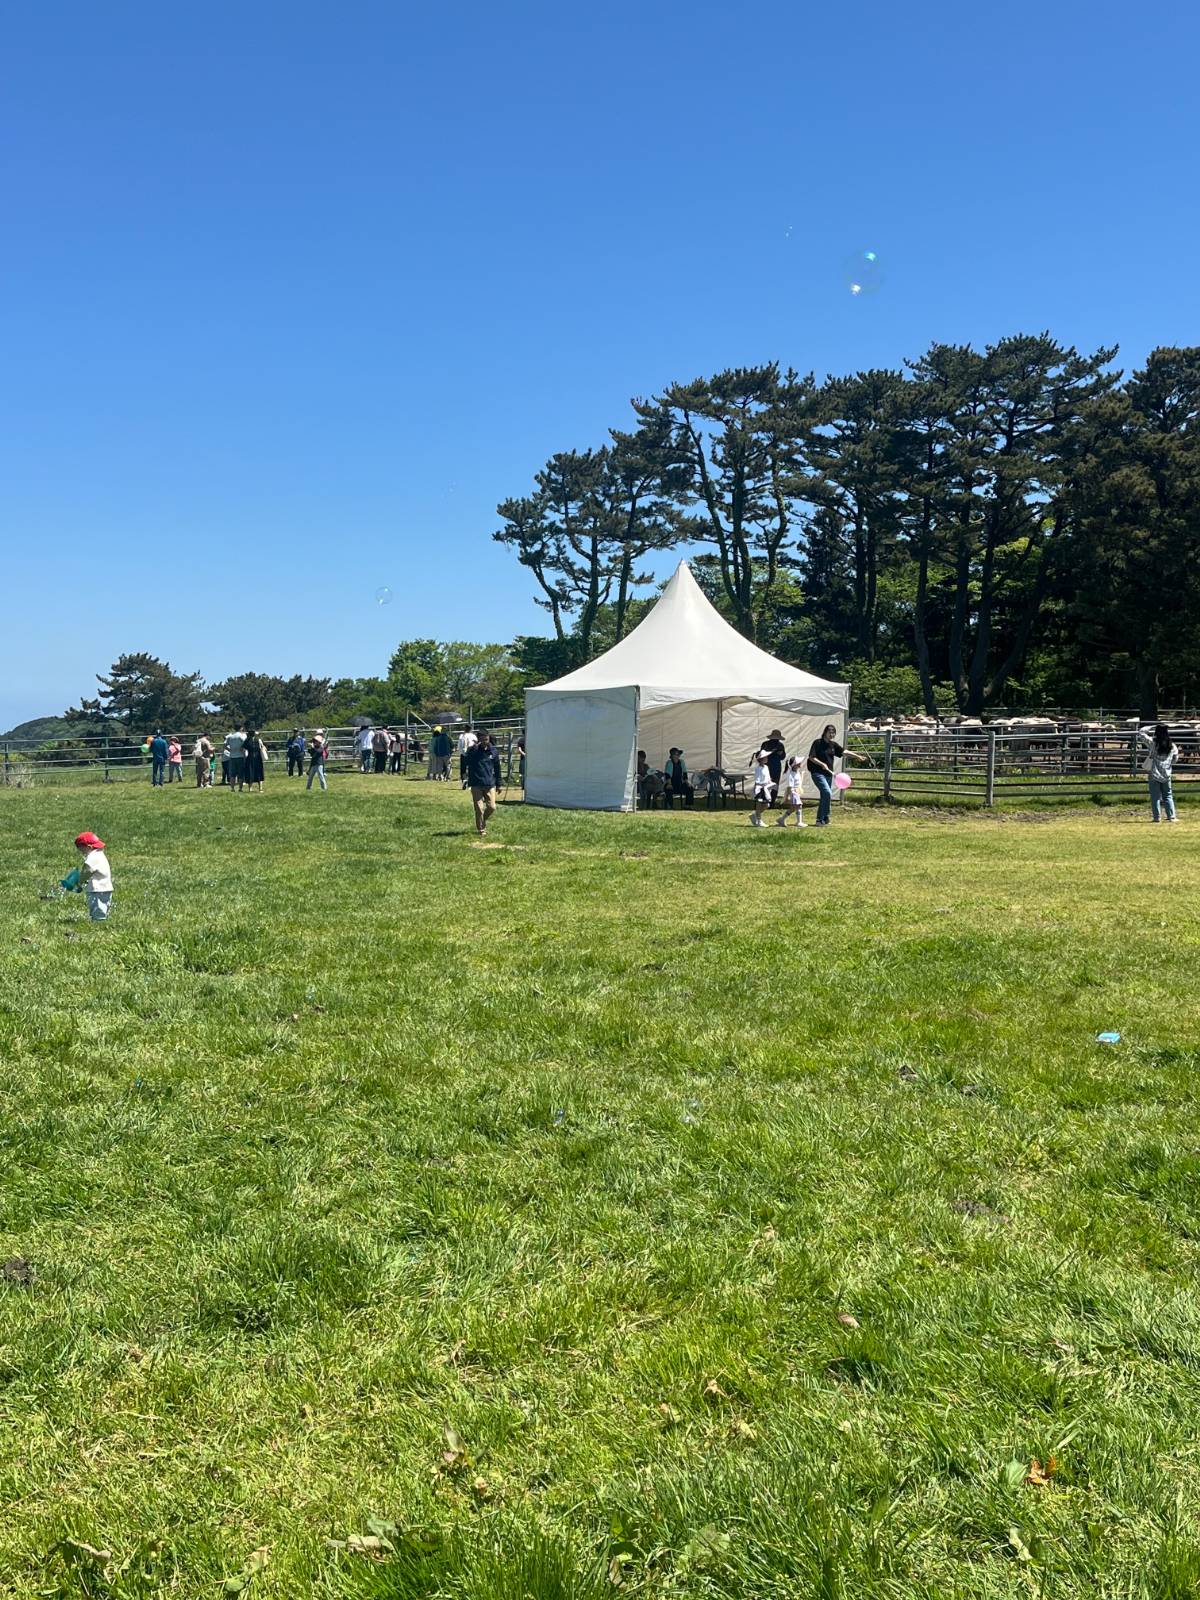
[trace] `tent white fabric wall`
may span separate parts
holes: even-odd
[[[633,810],[638,696],[635,685],[583,694],[556,695],[547,691],[527,695],[526,734],[528,752],[539,751],[536,763],[527,756],[525,800],[548,806],[624,810]]]
[[[685,563],[681,563],[653,610],[635,630],[611,650],[584,667],[526,695],[527,745],[526,800],[536,804],[597,809],[633,809],[636,750],[644,748],[651,767],[661,766],[671,745],[682,748],[692,773],[716,763],[731,771],[744,770],[759,742],[778,727],[789,751],[804,753],[824,724],[833,723],[844,738],[850,686],[823,680],[772,658],[730,627],[701,592]]]

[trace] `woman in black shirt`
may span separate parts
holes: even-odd
[[[848,752],[836,741],[837,725],[829,724],[824,729],[821,737],[812,742],[807,760],[807,769],[820,793],[816,821],[817,826],[827,825],[830,820],[835,762],[844,756],[854,761],[862,761],[866,759],[854,752]]]

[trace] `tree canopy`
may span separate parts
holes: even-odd
[[[615,518],[604,491],[618,457],[636,481],[642,536],[639,555],[676,547],[691,554],[701,584],[734,626],[778,656],[854,683],[857,700],[958,708],[973,715],[1008,702],[1136,704],[1149,715],[1161,701],[1185,702],[1200,669],[1197,534],[1200,529],[1200,349],[1159,349],[1127,379],[1113,367],[1114,347],[1083,354],[1044,333],[1006,337],[984,349],[938,343],[900,370],[874,370],[817,382],[773,363],[668,385],[655,398],[633,400],[634,427],[598,450],[559,452],[536,477],[532,495],[502,502],[497,535],[533,573],[555,629],[555,641],[520,640],[520,659],[575,666],[622,637],[636,611],[631,598],[648,580],[632,561],[622,576]]]

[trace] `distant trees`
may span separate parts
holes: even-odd
[[[269,674],[247,672],[230,677],[210,687],[205,698],[222,713],[224,720],[260,728],[277,721],[322,714],[331,701],[331,680],[295,675],[287,679]]]
[[[67,709],[64,716],[97,724],[116,721],[128,729],[139,731],[167,725],[195,726],[206,691],[199,673],[176,674],[167,663],[148,653],[129,653],[116,658],[107,675],[97,674],[98,694],[93,699],[82,698],[79,707]]]
[[[1200,674],[1200,349],[1159,349],[1126,381],[1112,366],[1114,348],[1082,354],[1044,334],[1007,337],[984,349],[938,344],[900,370],[871,370],[821,384],[771,363],[669,386],[653,399],[632,401],[636,426],[598,451],[559,453],[536,478],[532,496],[502,503],[500,539],[534,574],[555,629],[554,642],[523,638],[515,647],[521,660],[567,670],[621,637],[644,579],[632,561],[623,572],[611,481],[623,461],[641,538],[637,555],[677,546],[693,550],[696,575],[734,627],[777,654],[854,683],[860,695],[979,713],[1008,701],[1137,703],[1148,716],[1161,700],[1183,701]]]
[[[422,639],[401,642],[392,654],[386,676],[336,680],[296,675],[286,677],[256,672],[239,673],[206,687],[200,674],[178,675],[167,664],[145,653],[122,655],[99,680],[100,693],[63,714],[85,725],[112,731],[116,722],[139,736],[157,727],[170,731],[249,723],[256,727],[320,721],[334,727],[362,714],[388,724],[403,722],[407,714],[475,711],[476,717],[513,715],[522,709],[524,687],[530,677],[509,645]]]

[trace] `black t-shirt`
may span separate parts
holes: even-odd
[[[783,764],[786,754],[786,750],[782,741],[777,739],[767,739],[759,747],[765,754],[767,764],[771,774],[772,781],[778,784],[781,777]]]
[[[807,768],[810,773],[820,772],[825,768],[832,769],[835,760],[844,754],[844,748],[834,740],[817,739],[812,742],[807,761]],[[814,765],[814,760],[823,763],[823,767]]]

